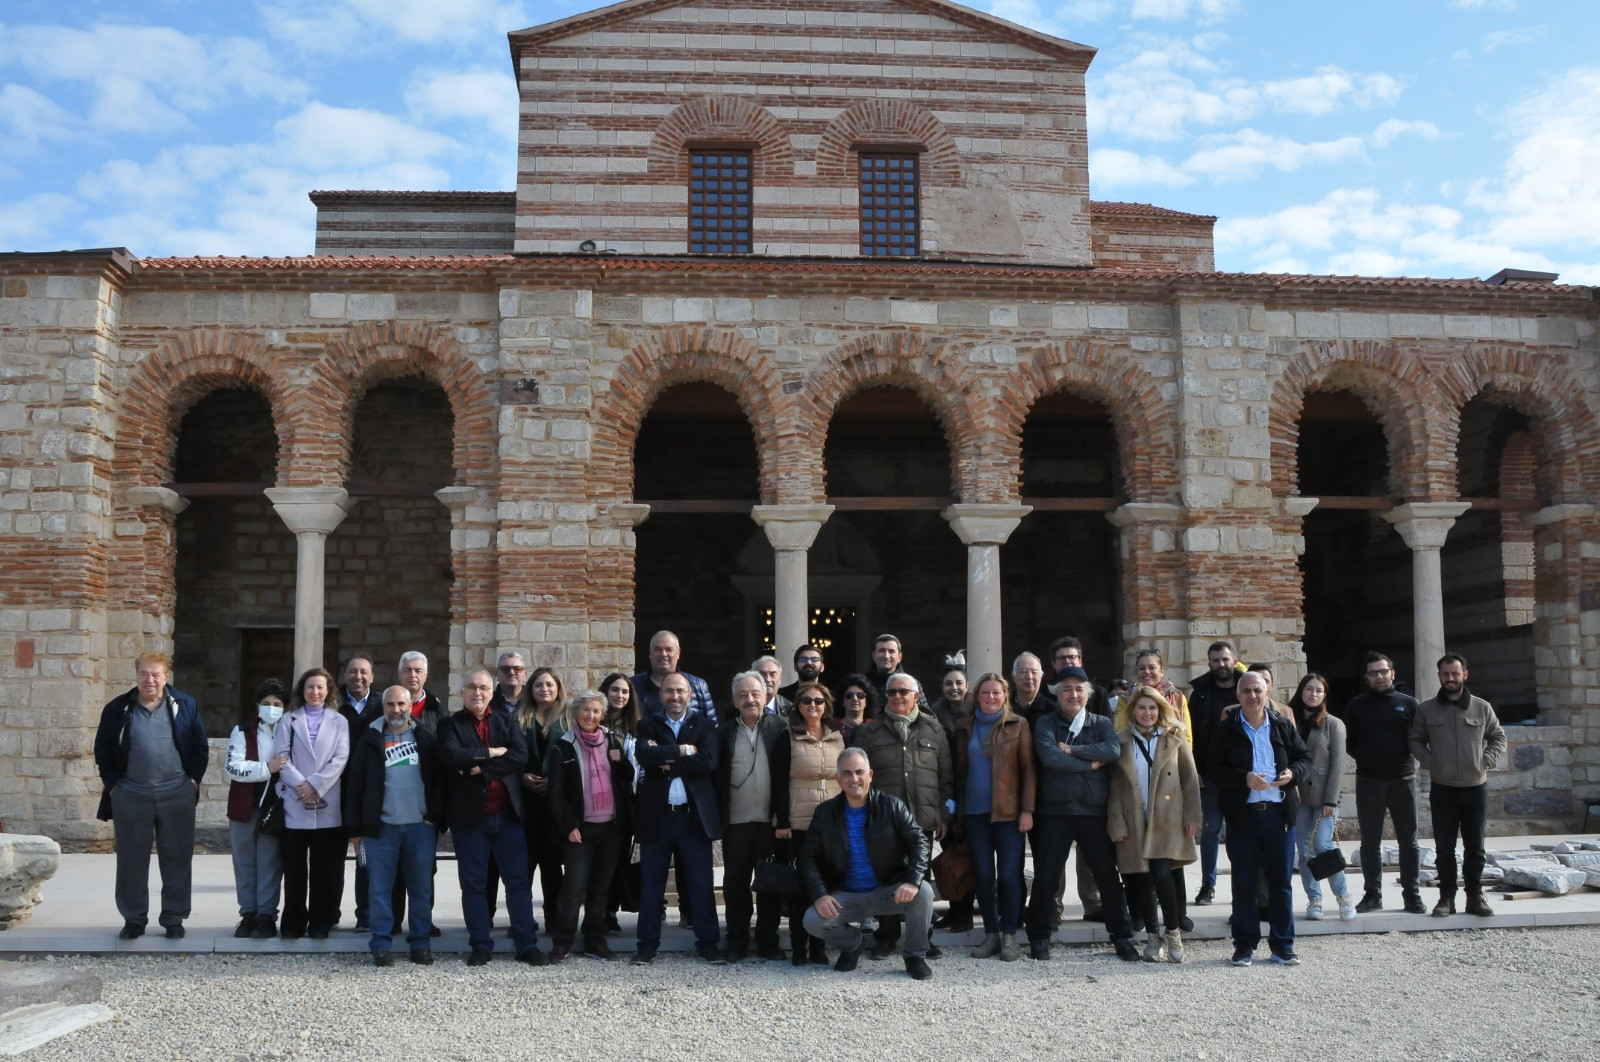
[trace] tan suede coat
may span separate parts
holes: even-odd
[[[1157,741],[1150,779],[1149,815],[1140,797],[1136,758],[1142,754],[1133,745],[1131,730],[1118,735],[1122,748],[1121,758],[1113,766],[1107,814],[1107,831],[1111,838],[1124,838],[1115,844],[1118,868],[1124,873],[1146,873],[1150,859],[1169,859],[1180,866],[1196,860],[1196,846],[1185,830],[1185,824],[1199,825],[1202,821],[1199,778],[1187,740],[1180,725],[1164,731]]]

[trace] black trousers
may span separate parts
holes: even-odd
[[[1037,815],[1032,833],[1035,846],[1035,877],[1026,913],[1025,930],[1030,940],[1049,940],[1054,929],[1055,895],[1070,849],[1076,844],[1080,865],[1087,864],[1098,887],[1108,935],[1114,940],[1131,938],[1131,923],[1122,883],[1116,868],[1114,851],[1107,830],[1104,814],[1085,816],[1061,815]]]
[[[1441,898],[1452,898],[1457,890],[1456,840],[1459,833],[1462,843],[1462,877],[1465,890],[1469,895],[1482,893],[1481,875],[1485,862],[1485,838],[1487,803],[1487,786],[1458,787],[1446,786],[1436,782],[1431,785],[1430,804],[1437,854],[1438,884]]]
[[[552,921],[561,894],[565,840],[558,832],[549,809],[547,797],[525,792],[523,826],[527,847],[530,882],[537,866],[546,924]],[[491,863],[491,882],[489,896],[491,915],[494,907],[495,891],[494,883],[498,878],[498,866]]]
[[[281,926],[284,934],[331,930],[338,921],[344,886],[344,856],[349,840],[341,826],[313,830],[285,829],[280,839],[284,879],[284,899]]]
[[[777,948],[783,905],[778,897],[771,895],[756,896],[751,889],[756,864],[775,855],[774,829],[766,822],[731,824],[725,828],[722,841],[724,867],[723,886],[727,925],[726,942],[729,949],[746,950],[749,944],[750,924],[753,911],[756,919],[755,940],[758,949]]]
[[[581,843],[564,840],[565,856],[561,892],[556,904],[554,917],[549,919],[550,935],[554,946],[572,949],[579,931],[578,913],[581,906],[583,913],[581,931],[586,947],[604,943],[606,906],[610,886],[621,851],[622,831],[614,820],[609,822],[593,823],[585,822],[580,827]]]

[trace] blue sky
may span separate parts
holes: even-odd
[[[1092,195],[1217,215],[1217,265],[1223,270],[1383,275],[1486,276],[1505,266],[1560,272],[1566,282],[1600,284],[1600,7],[1588,0],[1356,0],[1313,4],[1279,0],[982,0],[976,7],[1100,49],[1089,73]],[[588,9],[562,0],[61,0],[9,0],[0,6],[0,251],[121,245],[140,255],[310,253],[313,241],[312,188],[511,189],[514,179],[516,99],[504,33]]]

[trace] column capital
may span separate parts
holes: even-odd
[[[762,527],[772,547],[779,551],[804,551],[810,548],[822,526],[834,511],[834,506],[825,504],[815,505],[756,505],[751,510],[752,519]]]
[[[1456,519],[1471,508],[1468,502],[1409,502],[1381,515],[1394,526],[1412,551],[1441,549]]]
[[[1024,517],[1033,511],[1032,506],[996,504],[959,503],[947,507],[941,514],[965,545],[1003,545]]]
[[[1294,495],[1282,498],[1279,503],[1280,511],[1284,516],[1292,518],[1303,518],[1313,511],[1320,502],[1320,498]]]
[[[599,516],[601,520],[613,526],[621,528],[634,528],[646,521],[650,512],[650,505],[635,503],[616,503],[600,507]]]
[[[327,535],[336,529],[355,503],[343,487],[273,487],[264,491],[277,513],[291,531],[297,535],[310,532]]]
[[[125,497],[128,504],[140,507],[154,506],[165,510],[175,516],[189,507],[191,502],[170,488],[157,486],[130,487],[126,492]]]
[[[433,494],[438,501],[454,513],[463,513],[468,507],[481,503],[482,491],[476,487],[461,485],[451,485],[436,490]]]
[[[1520,519],[1531,526],[1541,526],[1573,519],[1586,519],[1595,515],[1596,507],[1591,504],[1558,504],[1545,507],[1535,511],[1520,514]]]
[[[1182,516],[1183,508],[1179,505],[1167,503],[1138,503],[1130,502],[1106,513],[1105,518],[1116,527],[1123,528],[1136,523],[1146,523],[1177,522]]]

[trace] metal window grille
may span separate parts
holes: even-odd
[[[690,156],[689,214],[689,252],[699,254],[749,254],[751,249],[751,153],[732,151],[691,151]]]
[[[918,175],[918,156],[914,154],[864,153],[859,156],[860,170],[860,253],[864,256],[912,256],[918,254],[919,208]]]

